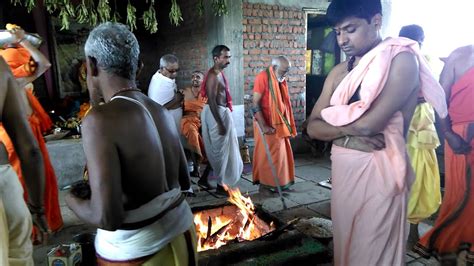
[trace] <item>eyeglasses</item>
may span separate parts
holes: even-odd
[[[164,67],[165,70],[170,73],[173,74],[179,71],[179,68],[175,69],[169,69],[166,67]]]

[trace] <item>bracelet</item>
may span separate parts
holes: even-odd
[[[343,146],[345,148],[346,148],[350,140],[350,136],[346,135],[348,136],[345,136],[345,140]]]

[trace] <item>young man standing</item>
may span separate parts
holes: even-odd
[[[379,32],[382,23],[381,6],[380,0],[333,0],[327,10],[327,15],[335,30],[338,43],[349,59],[336,66],[331,72],[325,82],[322,93],[312,112],[308,126],[308,133],[311,137],[327,141],[333,141],[332,154],[332,187],[331,210],[334,232],[334,265],[404,265],[405,256],[406,206],[409,187],[413,179],[413,173],[407,157],[405,135],[417,102],[417,96],[421,92],[427,102],[431,103],[442,117],[446,117],[447,113],[443,90],[430,73],[424,60],[419,53],[418,42],[400,38],[382,40]]]
[[[201,114],[202,128],[202,132],[207,158],[215,173],[218,177],[217,192],[225,195],[226,193],[223,187],[224,184],[231,187],[235,186],[239,180],[243,170],[243,163],[241,158],[237,135],[232,116],[232,102],[229,85],[223,71],[230,63],[231,54],[229,48],[224,45],[217,45],[212,51],[214,65],[207,73],[202,84],[201,95],[209,99]]]

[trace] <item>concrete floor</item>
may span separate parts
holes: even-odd
[[[243,177],[240,181],[238,186],[243,194],[248,193],[252,199],[256,204],[261,204],[265,210],[274,214],[282,220],[287,221],[297,217],[323,217],[330,218],[330,200],[331,190],[317,185],[318,182],[329,179],[330,173],[330,162],[328,158],[318,159],[314,158],[310,155],[298,155],[295,157],[296,175],[296,182],[289,193],[285,193],[286,204],[288,205],[288,209],[284,211],[280,199],[276,197],[268,198],[258,193],[258,186],[252,184],[251,170],[249,166],[245,167]],[[95,229],[82,223],[68,208],[64,202],[65,191],[60,191],[61,208],[64,221],[64,226],[63,230],[49,237],[47,245],[36,246],[34,252],[35,265],[47,265],[46,252],[59,243],[70,243],[74,235],[84,232],[93,232]],[[201,189],[196,185],[192,186],[198,197],[186,198],[191,207],[221,203],[225,201],[225,198]],[[427,260],[412,252],[407,252],[406,257],[407,265],[440,265],[435,259]],[[420,225],[420,235],[428,230],[432,221],[428,221]]]

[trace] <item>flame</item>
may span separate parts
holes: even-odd
[[[202,211],[194,215],[194,222],[196,229],[198,241],[198,252],[210,249],[216,249],[235,239],[239,241],[253,240],[275,229],[273,222],[268,225],[255,215],[255,207],[249,197],[244,197],[238,188],[234,189],[228,187],[224,185],[224,187],[229,194],[228,201],[238,208],[236,213],[224,213],[224,207],[217,215],[210,212]],[[211,229],[209,231],[209,220],[210,220]]]

